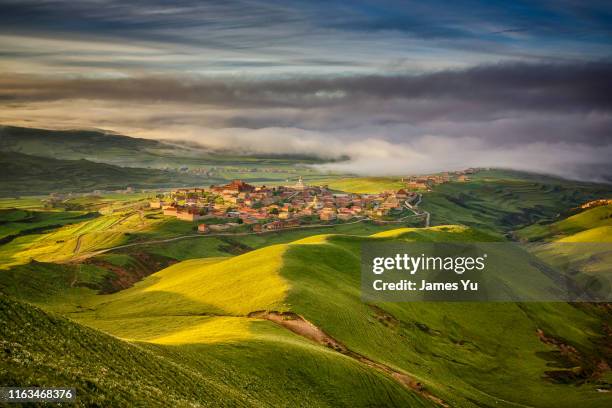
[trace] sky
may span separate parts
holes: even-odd
[[[322,165],[323,169],[373,175],[406,175],[479,166],[506,167],[590,180],[612,179],[612,3],[608,1],[356,1],[216,1],[0,0],[0,124],[47,128],[98,128],[138,137],[187,140],[211,147],[249,152],[314,154],[326,158],[349,156],[350,160]]]

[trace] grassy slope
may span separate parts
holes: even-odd
[[[130,238],[130,234],[143,229],[151,228],[154,222],[144,222],[137,211],[129,211],[113,213],[77,223],[66,225],[60,228],[44,233],[23,235],[0,247],[0,260],[4,268],[14,265],[27,263],[32,259],[42,262],[58,262],[65,261],[80,253],[86,252],[118,245],[126,242]],[[187,230],[191,230],[192,225],[185,225]]]
[[[556,222],[549,224],[536,224],[525,228],[517,232],[517,237],[531,241],[538,240],[557,240],[561,242],[600,242],[609,240],[612,236],[612,205],[606,205],[589,209]]]
[[[330,179],[317,181],[317,183],[326,184],[332,189],[346,192],[357,193],[379,193],[385,191],[398,190],[405,187],[405,183],[401,182],[401,180],[396,178],[382,177],[354,177],[350,178]]]
[[[97,214],[80,211],[31,211],[19,209],[0,209],[0,242],[5,243],[14,237],[27,234],[38,233],[57,228],[66,224],[77,223],[89,218],[94,218]]]
[[[545,241],[534,245],[533,252],[550,263],[569,272],[578,283],[586,286],[606,288],[612,285],[612,274],[610,270],[612,263],[612,253],[610,245],[612,241],[612,204],[588,209],[556,222],[548,224],[536,224],[517,231],[516,235],[523,240],[534,241]]]
[[[35,308],[0,295],[0,320],[2,324],[2,360],[1,381],[3,385],[38,386],[67,386],[76,388],[80,406],[106,406],[133,405],[164,406],[161,395],[176,405],[185,406],[193,402],[205,403],[213,398],[219,400],[226,390],[208,377],[178,366],[139,346],[127,344],[102,333],[78,325],[63,318],[48,314]],[[230,399],[233,395],[228,392],[226,397]]]
[[[536,406],[604,406],[605,397],[597,394],[592,384],[580,387],[554,385],[543,380],[543,373],[550,368],[545,360],[536,354],[550,352],[550,348],[539,341],[535,335],[538,327],[584,349],[593,351],[596,347],[589,339],[594,336],[599,324],[596,319],[565,304],[540,304],[400,303],[377,305],[396,319],[391,325],[379,322],[376,310],[361,302],[359,284],[359,258],[356,244],[341,237],[331,237],[320,243],[292,246],[287,255],[283,275],[293,284],[287,300],[294,311],[303,315],[352,348],[375,359],[414,373],[438,395],[459,405],[471,401],[481,405],[505,406],[504,401]],[[435,239],[446,240],[451,237],[436,233]]]
[[[52,266],[31,265],[16,281],[28,287],[32,273],[53,277],[39,280],[37,286],[15,294],[52,309],[70,313],[80,321],[127,339],[148,342],[143,345],[173,362],[208,374],[213,370],[222,378],[257,399],[284,406],[299,401],[309,405],[413,405],[414,397],[383,376],[332,352],[301,339],[264,321],[244,318],[244,314],[254,308],[289,309],[300,313],[355,350],[392,366],[414,373],[433,391],[455,405],[509,405],[505,400],[537,406],[605,406],[606,395],[594,393],[594,383],[580,386],[551,384],[540,377],[557,361],[549,359],[554,349],[538,341],[534,330],[540,328],[587,353],[595,353],[600,321],[589,313],[566,305],[464,304],[380,304],[380,308],[395,318],[390,325],[382,323],[378,311],[360,302],[358,245],[359,239],[329,236],[308,238],[293,244],[268,248],[218,263],[216,259],[176,265],[146,279],[135,287],[115,295],[95,296],[90,289],[64,287],[75,270],[65,265],[66,270],[42,271]],[[435,228],[390,232],[378,236],[425,240],[486,240],[491,238],[466,229],[445,231]],[[204,244],[196,250],[186,241],[165,247],[177,257],[223,255],[212,237],[196,241]],[[306,237],[310,233],[291,232],[244,238],[251,248]],[[253,292],[246,283],[268,278],[283,290],[267,294],[266,286],[252,286],[258,290]],[[88,269],[78,272],[91,281],[99,280],[98,269]],[[207,290],[210,276],[219,289],[212,293]],[[140,218],[135,215],[125,226],[139,226]],[[277,268],[259,268],[274,258]],[[116,245],[111,226],[108,245]],[[347,233],[361,234],[362,225],[353,231],[347,226]],[[110,230],[91,226],[87,233]],[[272,376],[268,382],[260,379],[263,372]],[[93,237],[91,248],[98,246],[99,237]],[[165,226],[159,232],[172,235]],[[492,222],[493,217],[485,217],[484,223]],[[180,229],[189,223],[180,223],[175,226]],[[358,390],[354,396],[345,390]],[[229,268],[235,273],[222,273]],[[56,294],[47,297],[47,290]]]
[[[128,343],[0,295],[0,319],[3,329],[0,380],[3,384],[26,386],[65,386],[76,387],[79,406],[297,406],[424,406],[420,400],[382,375],[370,372],[351,360],[315,346],[266,322],[246,322],[243,327],[233,327],[228,330],[245,332],[238,347],[225,339],[223,344],[203,343],[196,338],[183,337],[179,343],[169,340],[152,343]],[[230,325],[223,323],[224,338]],[[185,340],[195,340],[195,344],[186,344]]]
[[[31,155],[70,160],[85,159],[91,161],[130,167],[174,168],[185,166],[223,166],[278,167],[285,168],[286,172],[280,175],[268,174],[271,179],[283,179],[289,175],[296,163],[310,164],[322,161],[313,157],[294,155],[245,156],[229,152],[212,152],[199,147],[148,139],[136,138],[94,130],[53,130],[4,126],[0,126],[0,151],[21,153]],[[231,178],[237,175],[250,175],[246,173],[231,173],[230,169],[226,169],[229,173],[223,175]]]
[[[550,220],[567,209],[587,201],[609,196],[612,192],[612,186],[576,182],[517,172],[493,170],[476,173],[469,182],[462,183],[452,182],[436,186],[433,191],[424,195],[421,207],[432,214],[431,221],[433,225],[446,224],[462,224],[497,232],[509,232],[542,220]]]
[[[360,297],[359,248],[363,238],[330,235],[309,238],[287,245],[272,246],[230,259],[196,260],[183,262],[151,276],[129,289],[116,294],[83,298],[80,312],[71,315],[79,321],[124,338],[180,347],[179,355],[191,364],[203,357],[200,353],[237,364],[245,371],[244,347],[258,357],[257,362],[275,371],[276,364],[261,357],[268,349],[283,350],[278,338],[259,331],[270,326],[267,322],[245,318],[248,313],[257,310],[289,310],[299,313],[356,352],[417,376],[427,388],[453,405],[481,405],[512,406],[518,404],[537,406],[605,406],[606,395],[595,392],[595,383],[579,386],[554,384],[541,378],[551,367],[548,357],[555,349],[539,341],[535,333],[540,328],[587,353],[597,352],[592,339],[597,338],[600,323],[594,316],[565,304],[478,304],[412,303],[378,304],[379,310],[363,303]],[[486,240],[490,238],[469,228],[438,228],[401,230],[368,239],[439,240]],[[312,350],[325,350],[329,363],[336,365],[333,352],[300,340]],[[311,368],[316,376],[330,368]],[[380,311],[392,317],[385,322],[380,319]],[[296,350],[292,350],[281,355],[288,359]],[[334,388],[341,389],[346,384],[336,382]],[[262,368],[252,367],[252,373]]]
[[[155,188],[164,186],[191,185],[200,185],[204,183],[212,183],[216,180],[206,179],[195,176],[152,169],[136,168],[125,168],[103,163],[96,163],[85,160],[63,160],[13,153],[0,152],[0,166],[3,170],[3,176],[0,185],[0,196],[38,195],[53,192],[81,192],[97,190],[111,190],[124,189],[129,186],[136,188]]]

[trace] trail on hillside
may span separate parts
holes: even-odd
[[[73,255],[74,253],[75,255],[79,253],[81,245],[83,234],[81,234],[77,237],[77,241],[75,247],[73,251]]]
[[[405,373],[399,371],[351,350],[340,342],[324,332],[324,331],[301,316],[293,312],[261,311],[255,311],[248,314],[248,318],[255,318],[268,320],[281,326],[299,335],[349,357],[354,359],[367,366],[375,369],[388,375],[405,387],[410,389],[441,406],[448,407],[448,405],[441,399],[429,393],[417,379]]]

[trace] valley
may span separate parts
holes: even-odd
[[[62,192],[0,199],[0,279],[3,358],[1,377],[4,383],[27,385],[69,383],[76,387],[80,405],[215,406],[394,406],[603,407],[609,405],[612,386],[611,311],[606,303],[367,302],[362,299],[360,273],[362,245],[375,242],[523,242],[528,250],[555,266],[571,265],[572,276],[580,285],[595,281],[610,266],[610,205],[611,186],[497,169],[472,169],[468,172],[393,178],[319,174],[304,175],[293,167],[298,181],[277,179],[266,187],[250,178],[245,182],[197,184],[198,188],[179,186],[176,171],[143,169],[169,178],[168,187],[160,187],[166,178],[116,191]],[[532,279],[550,279],[526,260],[516,256],[513,266]],[[50,159],[85,169],[92,164],[79,157]],[[296,225],[275,229],[258,227],[294,219]],[[110,176],[122,180],[138,168],[116,166],[126,174]],[[37,191],[32,183],[20,182],[24,191]],[[587,244],[586,250],[561,244]]]

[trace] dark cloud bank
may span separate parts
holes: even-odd
[[[87,78],[56,79],[8,74],[0,77],[0,99],[6,120],[17,116],[25,105],[33,116],[87,99],[89,108],[70,113],[87,124],[156,137],[183,138],[213,146],[248,151],[317,154],[324,157],[351,156],[351,161],[325,166],[329,169],[372,174],[398,174],[444,170],[472,166],[500,166],[550,173],[567,177],[609,181],[612,152],[612,63],[606,61],[568,64],[534,64],[518,63],[480,66],[463,70],[448,70],[418,75],[384,75],[280,78],[276,80],[260,79],[154,76],[97,79]],[[113,121],[107,121],[109,112],[113,112]]]

